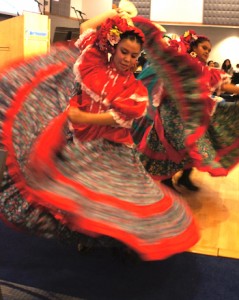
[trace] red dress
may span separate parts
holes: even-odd
[[[77,79],[81,86],[82,91],[82,95],[72,100],[71,104],[76,105],[81,109],[88,112],[95,113],[110,112],[119,126],[104,126],[86,125],[74,126],[76,136],[81,140],[89,140],[96,139],[101,137],[114,142],[132,145],[133,141],[130,132],[133,120],[139,118],[145,113],[148,102],[147,90],[140,81],[137,81],[131,71],[122,74],[117,71],[112,62],[108,62],[107,54],[94,47],[95,35],[94,31],[89,30],[81,36],[80,40],[76,43],[80,50],[81,54],[75,66],[75,71]]]
[[[147,170],[154,179],[161,180],[171,177],[181,170],[196,166],[199,170],[208,172],[214,176],[225,176],[238,162],[239,152],[238,147],[239,143],[238,134],[238,117],[239,109],[237,105],[230,103],[218,102],[219,97],[215,96],[211,96],[216,90],[220,95],[220,89],[223,83],[227,83],[228,79],[227,75],[216,69],[210,69],[195,58],[191,59],[200,67],[201,75],[207,89],[208,99],[205,100],[195,97],[195,103],[188,102],[183,98],[177,100],[165,94],[160,98],[160,104],[155,111],[154,121],[148,126],[146,122],[136,120],[134,126],[136,132],[145,132],[138,149],[141,153],[141,160]],[[157,88],[160,81],[155,80],[157,73],[152,78],[152,70],[149,69],[142,72],[139,78],[145,82],[152,97],[157,98],[154,92],[158,93]],[[141,128],[146,124],[147,128]],[[190,108],[190,115],[188,112]]]
[[[47,57],[39,57],[9,69],[2,73],[0,84],[2,106],[7,119],[2,124],[3,134],[1,142],[8,151],[7,171],[3,183],[0,201],[2,215],[10,222],[23,228],[48,237],[59,236],[59,229],[66,228],[70,231],[78,233],[79,241],[82,242],[81,237],[89,237],[93,243],[106,237],[120,241],[136,251],[145,260],[165,259],[169,256],[186,250],[197,242],[199,238],[198,230],[191,212],[182,199],[155,183],[145,170],[133,146],[130,129],[133,120],[144,113],[147,103],[146,90],[140,82],[136,81],[131,73],[119,74],[107,60],[106,56],[94,47],[94,33],[87,32],[82,38],[80,45],[80,55],[75,66],[76,79],[81,85],[82,95],[73,97],[71,105],[79,105],[81,109],[92,113],[111,112],[118,125],[114,126],[75,126],[74,143],[67,143],[66,134],[68,130],[67,114],[63,111],[68,105],[68,92],[67,85],[72,78],[71,71],[76,52],[67,48],[55,48]],[[15,78],[21,78],[22,82],[18,82]]]

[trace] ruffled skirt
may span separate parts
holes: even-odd
[[[149,92],[150,104],[147,115],[143,118],[135,121],[132,134],[135,141],[139,145],[138,149],[141,153],[141,160],[145,168],[154,179],[161,180],[171,177],[180,170],[188,168],[195,167],[202,171],[208,172],[213,176],[225,176],[239,161],[239,103],[218,103],[213,114],[212,113],[215,103],[208,95],[208,83],[201,73],[200,65],[186,54],[180,54],[167,47],[162,43],[159,31],[151,22],[140,17],[136,17],[133,22],[143,30],[147,38],[143,48],[147,51],[147,57],[151,63],[150,67],[142,72],[137,78],[143,81]],[[152,97],[158,97],[155,93],[160,78],[162,80],[167,96],[163,98],[157,110],[152,106]]]
[[[139,144],[138,149],[141,153],[140,158],[145,168],[152,177],[157,180],[163,180],[171,177],[181,170],[194,167],[201,171],[209,172],[213,176],[226,176],[231,169],[237,165],[239,158],[239,134],[238,130],[239,122],[239,105],[235,103],[230,103],[224,102],[218,103],[215,111],[206,130],[202,135],[198,135],[198,139],[194,143],[194,148],[189,148],[186,144],[186,139],[191,137],[185,132],[185,123],[173,101],[169,98],[165,98],[157,112],[153,124],[145,127],[143,121],[134,126],[137,128],[136,132],[145,132],[145,133]]]
[[[118,241],[138,252],[142,259],[149,260],[163,259],[169,256],[186,250],[195,244],[199,238],[198,228],[190,210],[182,199],[167,189],[156,184],[144,169],[135,150],[119,144],[114,144],[102,139],[82,143],[77,140],[69,141],[67,116],[64,111],[68,104],[74,82],[72,67],[77,55],[77,51],[61,46],[53,49],[50,54],[19,63],[1,73],[0,88],[1,116],[1,145],[8,153],[6,167],[0,197],[0,208],[2,218],[17,227],[47,237],[62,237],[79,242],[90,239],[94,242],[99,240],[108,241]]]

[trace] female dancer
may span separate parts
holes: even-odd
[[[121,15],[125,15],[121,9],[113,9],[81,24],[81,35],[76,44],[80,51],[74,69],[78,89],[76,95],[71,99],[69,107],[62,113],[68,104],[67,84],[69,80],[72,62],[77,54],[72,48],[56,47],[49,55],[16,65],[1,74],[1,102],[6,119],[1,123],[3,133],[1,142],[8,151],[7,168],[3,182],[0,205],[2,217],[16,226],[47,237],[65,237],[71,240],[72,236],[80,245],[111,246],[120,242],[135,250],[145,260],[163,259],[175,253],[184,251],[196,243],[199,237],[197,227],[190,211],[183,201],[164,187],[157,185],[144,169],[134,148],[130,130],[133,120],[142,116],[145,112],[148,100],[146,88],[133,75],[136,60],[142,49],[144,38],[142,31],[128,23]],[[67,143],[66,135],[69,123],[74,130],[72,143]],[[15,81],[17,77],[21,82]]]
[[[183,171],[181,176],[178,180],[177,185],[185,187],[192,191],[197,191],[198,187],[194,185],[190,179],[190,175],[194,166],[201,170],[206,171],[215,176],[225,175],[238,161],[239,154],[238,149],[238,114],[239,110],[238,106],[232,106],[227,103],[216,106],[218,97],[214,96],[207,99],[203,99],[195,95],[194,100],[189,101],[183,97],[176,99],[173,95],[169,96],[169,90],[162,91],[163,80],[160,79],[154,68],[149,68],[141,73],[139,77],[148,87],[150,97],[154,99],[154,105],[159,108],[150,109],[156,113],[149,118],[147,122],[143,120],[135,121],[133,135],[135,140],[139,141],[139,135],[146,130],[143,138],[139,145],[139,150],[141,153],[141,160],[147,171],[151,174],[153,178],[161,180],[161,181],[175,190],[175,187],[172,181],[172,176],[182,169]],[[189,31],[182,36],[180,41],[171,41],[171,47],[175,48],[180,55],[186,51],[189,55],[191,61],[198,65],[203,81],[207,86],[207,92],[209,96],[224,91],[231,93],[239,93],[239,87],[230,84],[227,75],[214,68],[208,68],[206,62],[209,56],[211,49],[211,44],[208,38],[204,36],[197,36],[195,32]],[[154,123],[146,129],[145,124],[152,122],[154,117]]]

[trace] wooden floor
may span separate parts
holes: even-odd
[[[201,232],[201,239],[194,247],[189,250],[191,252],[217,256],[235,258],[239,259],[239,166],[238,166],[232,170],[227,177],[213,177],[206,173],[195,170],[193,171],[192,178],[193,182],[200,187],[200,192],[183,192],[183,196],[191,208],[199,225]]]

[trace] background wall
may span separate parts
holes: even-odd
[[[51,34],[50,41],[52,44],[54,40],[54,36],[57,28],[65,28],[74,29],[74,32],[78,31],[79,33],[79,22],[77,19],[73,19],[65,18],[60,16],[50,15],[49,17],[51,21]],[[61,29],[58,29],[58,33],[60,30]],[[63,31],[66,32],[66,30]],[[65,35],[66,37],[66,34]]]
[[[68,17],[70,16],[71,8],[71,0],[65,0],[63,1],[51,1],[50,12],[51,14],[61,16]]]
[[[142,16],[149,19],[150,17],[151,1],[152,0],[141,1],[143,0],[133,0],[135,1],[131,1],[134,3],[138,10],[138,15]],[[118,0],[113,0],[113,3],[117,5],[117,7],[120,1]]]
[[[150,19],[153,21],[167,22],[171,22],[178,23],[176,22],[191,23],[202,23],[203,17],[203,0],[179,0],[181,1],[173,0],[169,0],[165,1],[159,0],[151,0],[151,6]]]
[[[82,10],[85,14],[86,13],[87,18],[91,18],[95,16],[112,8],[112,0],[82,0]]]
[[[14,15],[20,14],[21,15],[24,10],[27,11],[34,12],[38,13],[39,11],[37,2],[36,2],[32,0],[0,0],[0,13],[8,13]]]
[[[83,12],[84,12],[82,8],[82,0],[71,0],[71,7],[73,7],[77,10],[79,10]],[[74,9],[71,8],[70,13],[70,17],[76,18],[77,17],[75,12]]]
[[[203,22],[204,24],[229,25],[239,26],[239,1],[237,0],[204,0],[203,18]]]

